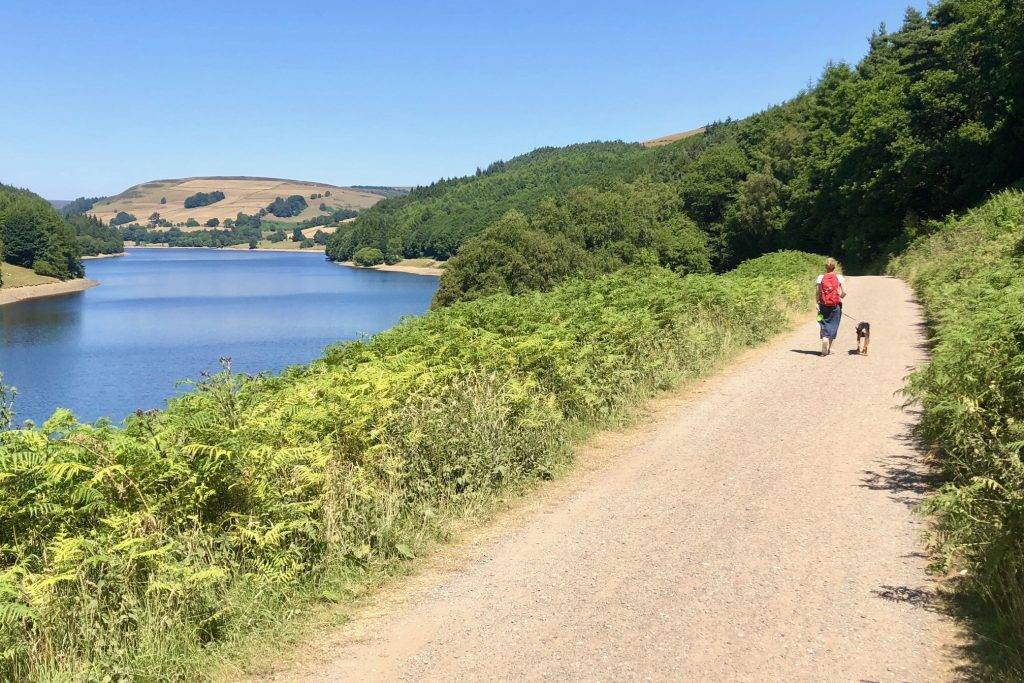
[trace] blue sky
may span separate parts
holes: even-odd
[[[539,147],[597,139],[641,140],[691,128],[728,116],[741,117],[788,98],[816,79],[828,61],[855,61],[865,54],[869,34],[882,22],[898,27],[908,0],[717,2],[330,2],[197,1],[159,2],[38,2],[4,0],[0,5],[0,182],[25,186],[51,199],[113,194],[144,180],[195,175],[261,175],[348,184],[410,185],[471,172],[477,167]]]

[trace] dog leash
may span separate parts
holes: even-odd
[[[864,322],[848,314],[844,311],[843,310],[842,315],[858,323],[858,324]]]

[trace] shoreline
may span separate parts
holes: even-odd
[[[33,299],[64,295],[83,291],[99,285],[99,281],[81,278],[69,281],[0,289],[0,306],[11,304]]]
[[[126,255],[126,252],[121,252],[119,253],[112,253],[93,255],[88,255],[80,257],[83,260],[93,260],[109,258],[122,257]]]
[[[308,253],[324,255],[326,250],[313,248],[303,249],[282,249],[260,248],[252,250],[235,245],[222,247],[173,246],[168,246],[125,246],[125,252],[127,255],[128,250],[157,250],[180,249],[200,250],[223,251],[233,251],[269,253]]]
[[[357,265],[351,261],[339,262],[331,261],[339,266],[363,270],[373,270],[387,272],[397,272],[424,276],[439,277],[443,275],[444,270],[440,268],[429,266],[411,266],[399,264],[390,265],[382,264],[375,266],[366,267]]]

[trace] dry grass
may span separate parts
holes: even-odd
[[[239,212],[254,214],[272,202],[278,196],[285,197],[295,194],[302,195],[310,206],[297,217],[283,219],[274,217],[274,221],[297,222],[324,214],[318,208],[322,201],[329,209],[340,208],[366,209],[384,198],[372,193],[320,183],[264,178],[227,178],[211,177],[163,180],[154,181],[131,187],[120,194],[96,205],[89,213],[108,223],[119,211],[125,211],[135,216],[142,225],[154,211],[173,223],[185,222],[189,218],[194,218],[202,224],[211,218],[234,218]],[[224,192],[226,198],[212,205],[187,209],[183,205],[185,198],[199,192],[212,192],[218,190]],[[332,192],[330,197],[310,199],[310,194],[324,194],[328,191]],[[161,197],[166,197],[168,203],[160,204]]]
[[[6,263],[0,263],[0,272],[2,272],[2,286],[4,289],[60,282],[58,279],[37,274],[30,269]]]
[[[303,237],[313,238],[318,230],[326,234],[329,235],[333,233],[337,230],[337,226],[317,226],[302,230]]]
[[[696,135],[702,134],[706,131],[706,127],[699,128],[660,137],[645,141],[642,144],[646,147],[657,147],[667,145],[682,139]]]

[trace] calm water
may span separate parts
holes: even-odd
[[[245,372],[274,371],[318,357],[326,345],[391,328],[402,316],[425,312],[438,283],[435,277],[359,270],[332,265],[319,254],[182,249],[131,249],[126,257],[86,261],[87,276],[103,283],[85,292],[0,306],[0,368],[5,382],[19,388],[15,407],[18,419],[45,420],[57,406],[69,408],[87,422],[106,415],[117,422],[136,409],[161,408],[168,397],[185,389],[175,387],[176,380],[198,377],[201,371],[216,369],[219,356],[232,356],[234,369]]]

